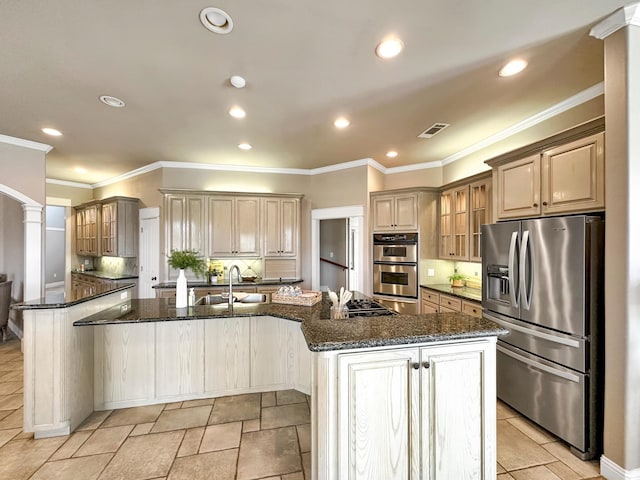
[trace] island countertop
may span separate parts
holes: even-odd
[[[271,316],[299,322],[309,350],[314,351],[328,351],[453,340],[503,335],[508,332],[491,321],[470,316],[459,312],[413,315],[394,315],[374,317],[358,317],[341,320],[329,320],[330,302],[325,293],[323,300],[312,307],[271,303],[255,304],[236,304],[231,308],[227,305],[202,305],[176,309],[175,300],[166,298],[148,299],[133,299],[74,322],[75,326],[113,325],[135,323],[215,319],[219,318]],[[354,298],[367,298],[356,293]]]

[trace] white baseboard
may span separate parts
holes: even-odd
[[[608,480],[640,480],[640,469],[626,470],[618,465],[614,462],[603,455],[601,455],[600,464],[601,475]]]
[[[50,288],[63,287],[65,283],[64,280],[62,281],[54,282],[45,284],[45,289]]]

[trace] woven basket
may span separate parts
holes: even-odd
[[[322,297],[322,292],[316,291],[304,291],[298,296],[281,295],[274,293],[271,294],[271,302],[274,303],[307,306],[311,306],[321,301]]]

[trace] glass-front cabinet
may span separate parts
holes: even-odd
[[[439,257],[443,259],[481,262],[480,244],[481,224],[491,223],[491,177],[485,176],[469,183],[457,185],[442,191],[440,195],[439,240]]]

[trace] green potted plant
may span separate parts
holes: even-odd
[[[198,256],[198,252],[191,250],[172,250],[168,258],[168,263],[171,268],[179,270],[179,275],[176,284],[176,308],[182,308],[187,307],[188,303],[187,298],[187,280],[185,274],[186,269],[192,270],[196,276],[203,276],[206,266],[204,260]]]
[[[465,276],[454,271],[452,275],[448,277],[451,283],[452,288],[453,287],[462,287],[464,286],[464,282]]]

